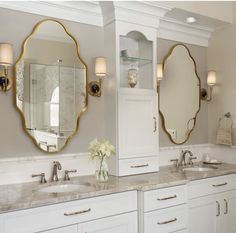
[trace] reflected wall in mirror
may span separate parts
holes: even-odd
[[[66,30],[65,26],[55,20],[45,20],[38,23],[34,28],[32,32],[25,40],[22,48],[22,52],[15,66],[15,97],[16,105],[22,114],[24,128],[34,141],[37,146],[42,150],[48,152],[57,152],[64,148],[70,138],[75,134],[78,129],[80,116],[86,110],[87,104],[87,66],[80,57],[78,44],[73,36]]]
[[[161,117],[163,129],[167,134],[170,140],[175,144],[183,144],[189,139],[190,135],[194,128],[196,123],[196,118],[198,113],[200,109],[200,91],[201,87],[200,80],[197,73],[196,67],[196,63],[191,55],[189,50],[185,45],[181,44],[177,44],[171,48],[168,54],[164,59],[163,64],[163,69],[164,73],[163,78],[159,83],[158,89],[159,97],[159,112]]]

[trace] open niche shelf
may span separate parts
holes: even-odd
[[[153,45],[152,41],[148,41],[145,36],[141,33],[136,31],[132,31],[125,36],[120,36],[120,88],[130,88],[149,89],[153,89]]]

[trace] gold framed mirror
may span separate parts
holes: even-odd
[[[200,110],[201,103],[200,96],[201,84],[200,79],[197,73],[196,63],[189,50],[184,44],[177,44],[173,46],[165,57],[162,64],[163,72],[163,79],[158,82],[159,105],[158,106],[164,132],[165,132],[172,143],[179,145],[186,143],[195,127],[197,115]]]
[[[53,19],[46,19],[36,24],[31,33],[23,42],[21,54],[14,67],[14,95],[15,105],[21,114],[23,127],[25,131],[31,138],[37,147],[46,152],[50,153],[54,153],[62,150],[79,129],[80,116],[86,111],[88,102],[87,85],[88,80],[87,75],[87,66],[79,55],[79,46],[75,38],[70,34],[62,23]]]

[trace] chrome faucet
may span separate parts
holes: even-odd
[[[58,177],[58,170],[61,170],[62,168],[62,167],[59,161],[54,161],[53,164],[53,170],[52,177],[51,181],[58,181],[59,180]]]
[[[188,164],[191,165],[193,165],[193,161],[191,160],[196,159],[198,158],[196,157],[194,157],[192,152],[189,150],[182,150],[181,153],[179,160],[179,165],[181,166],[185,166],[187,165],[186,160],[186,155],[189,154],[189,160]]]

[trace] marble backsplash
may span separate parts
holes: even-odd
[[[50,180],[52,171],[53,163],[54,160],[60,161],[62,166],[62,170],[58,172],[59,178],[63,178],[65,170],[77,169],[77,173],[71,176],[81,176],[90,175],[94,174],[95,168],[95,163],[89,159],[88,153],[80,153],[78,154],[65,154],[53,155],[37,156],[8,158],[4,158],[0,159],[0,185],[35,181],[40,178],[32,178],[30,175],[45,172],[47,180]],[[197,145],[184,145],[180,146],[164,147],[160,148],[159,157],[159,166],[165,166],[171,164],[170,160],[178,158],[182,150],[191,150],[197,158],[196,162],[202,160],[203,154],[208,154],[212,157],[224,162],[236,164],[236,147],[217,146],[209,144],[199,144]]]

